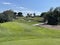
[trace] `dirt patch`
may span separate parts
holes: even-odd
[[[60,25],[49,25],[42,23],[38,24],[35,24],[35,26],[40,26],[46,28],[58,30],[60,30]]]

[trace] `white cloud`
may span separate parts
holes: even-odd
[[[14,11],[19,12],[20,11],[26,13],[39,13],[37,14],[41,13],[35,10],[33,10],[20,6],[18,7],[17,5],[15,8],[16,10]]]
[[[21,9],[27,9],[24,7],[18,7]]]
[[[17,7],[19,6],[15,6],[16,9],[23,10],[27,10],[27,8],[21,6]]]
[[[13,3],[8,2],[4,2],[1,4],[7,5],[11,5]]]

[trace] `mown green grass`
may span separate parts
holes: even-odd
[[[33,26],[28,24],[16,22],[8,22],[0,24],[0,45],[60,45],[60,30],[46,29],[48,28],[39,27]]]
[[[10,41],[0,43],[2,45],[60,45],[60,39],[30,39],[28,40],[22,40]]]

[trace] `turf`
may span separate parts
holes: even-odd
[[[60,30],[46,29],[48,28],[38,27],[34,26],[23,23],[15,22],[6,22],[8,23],[4,23],[0,24],[0,45],[60,45]]]
[[[60,45],[60,39],[31,39],[29,40],[18,40],[14,41],[2,42],[1,45]]]

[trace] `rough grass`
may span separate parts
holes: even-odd
[[[37,22],[43,19],[39,17],[32,18],[30,17],[27,18],[25,17],[21,17],[17,19],[12,22],[16,21],[15,22],[23,23],[31,25],[34,24],[39,23],[41,22]]]
[[[4,23],[0,24],[0,45],[60,45],[60,30],[54,30],[41,27],[35,27],[24,23],[12,22],[6,22],[8,23]]]

